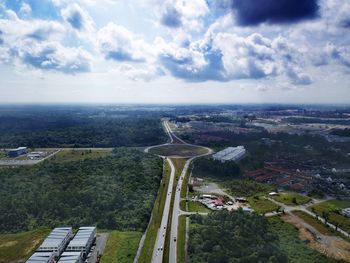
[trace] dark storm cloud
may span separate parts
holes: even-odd
[[[319,9],[318,0],[232,0],[231,7],[235,14],[236,15],[237,23],[243,26],[257,25],[265,22],[273,24],[276,23],[291,23],[298,22],[305,19],[313,19],[318,17],[318,13]]]
[[[182,25],[181,16],[181,15],[174,7],[168,6],[165,11],[163,15],[162,14],[161,22],[163,25],[174,28],[180,27]]]

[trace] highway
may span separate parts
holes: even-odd
[[[191,159],[187,160],[181,174],[177,184],[176,191],[174,199],[174,204],[172,214],[171,232],[170,236],[169,261],[171,263],[176,263],[177,261],[177,245],[178,223],[178,218],[180,214],[180,205],[181,195],[180,197],[182,184],[185,178],[186,173],[190,163],[193,159],[192,157]]]
[[[175,168],[171,160],[167,158],[166,160],[169,164],[171,169],[171,173],[167,193],[164,209],[163,213],[160,227],[157,234],[155,246],[153,252],[152,259],[152,263],[162,263],[163,259],[164,246],[165,242],[166,234],[166,230],[168,227],[168,220],[170,213],[170,207],[172,192],[174,182],[175,172]]]

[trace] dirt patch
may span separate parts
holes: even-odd
[[[19,242],[17,241],[10,241],[3,244],[0,244],[0,248],[2,248],[14,246]]]
[[[322,234],[313,227],[305,222],[300,218],[296,216],[291,214],[287,214],[281,218],[286,222],[295,225],[299,230],[299,237],[301,240],[308,241],[310,247],[329,257],[339,260],[344,260],[350,263],[350,243],[339,237],[335,236],[328,236]]]

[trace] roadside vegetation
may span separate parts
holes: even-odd
[[[5,168],[0,168],[0,194],[1,198],[0,207],[0,232],[14,232],[31,230],[40,227],[55,227],[61,225],[69,225],[73,227],[84,225],[96,225],[100,228],[116,230],[133,230],[144,231],[148,223],[159,186],[162,174],[162,159],[152,155],[143,153],[137,150],[120,148],[114,150],[112,155],[101,158],[79,160],[68,162],[52,162],[48,160],[38,165],[25,167]]]
[[[132,263],[136,254],[141,236],[143,236],[141,232],[132,231],[127,232],[113,231],[109,233],[109,235],[105,249],[100,262],[103,263],[111,263],[115,262],[122,263]]]
[[[186,216],[184,215],[180,215],[182,216],[179,216],[178,235],[177,236],[177,261],[178,263],[182,263],[186,262],[186,246],[185,248],[186,242]]]
[[[309,197],[301,195],[297,193],[292,192],[289,192],[285,193],[281,193],[278,195],[272,197],[273,199],[277,201],[291,206],[300,205],[308,203],[311,199]]]
[[[189,243],[188,250],[190,262],[262,262],[281,263],[288,262],[287,256],[280,248],[278,236],[270,230],[268,222],[265,218],[254,213],[250,214],[239,211],[235,212],[219,211],[215,213],[211,213],[207,216],[194,215],[190,217],[191,221],[191,225],[189,235]]]
[[[143,247],[142,248],[139,260],[140,263],[150,263],[152,260],[153,251],[159,227],[160,227],[163,213],[166,199],[167,191],[169,183],[170,175],[171,170],[168,161],[164,161],[164,167],[162,180],[153,209],[152,214],[151,221],[147,230],[147,231]]]
[[[270,224],[269,229],[273,232],[278,235],[279,242],[279,246],[282,252],[286,254],[288,258],[288,262],[293,263],[301,263],[299,262],[308,263],[331,263],[342,262],[327,257],[320,253],[315,250],[311,249],[306,242],[299,239],[299,234],[297,229],[293,225],[286,223],[280,219],[280,217],[276,216],[268,219]]]
[[[14,234],[0,234],[0,263],[19,262],[24,262],[31,255],[47,236],[51,230],[49,229],[37,229],[37,230],[25,232],[21,232]]]
[[[350,201],[344,200],[331,200],[329,201],[323,202],[312,206],[308,209],[313,212],[325,219],[329,222],[342,229],[348,232],[350,232],[350,220],[344,216],[339,213],[342,209],[350,207]]]

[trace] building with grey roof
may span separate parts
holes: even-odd
[[[245,146],[238,146],[236,147],[229,147],[221,151],[220,151],[213,155],[213,159],[216,160],[218,160],[222,162],[231,161],[231,160],[237,162],[244,158],[246,155],[246,151],[244,147]]]
[[[83,261],[83,252],[79,251],[77,252],[64,252],[61,256],[58,262],[59,263],[82,263]]]
[[[56,254],[55,252],[36,252],[25,262],[28,263],[51,263],[55,262],[55,258]]]
[[[60,228],[55,228],[43,242],[37,250],[37,252],[54,252],[57,254],[58,258],[62,253],[66,247],[72,237],[72,228],[70,227],[58,227]]]
[[[66,251],[72,251],[70,252],[79,251],[83,252],[83,256],[85,257],[88,253],[96,238],[96,227],[80,227],[77,233],[68,245]]]

